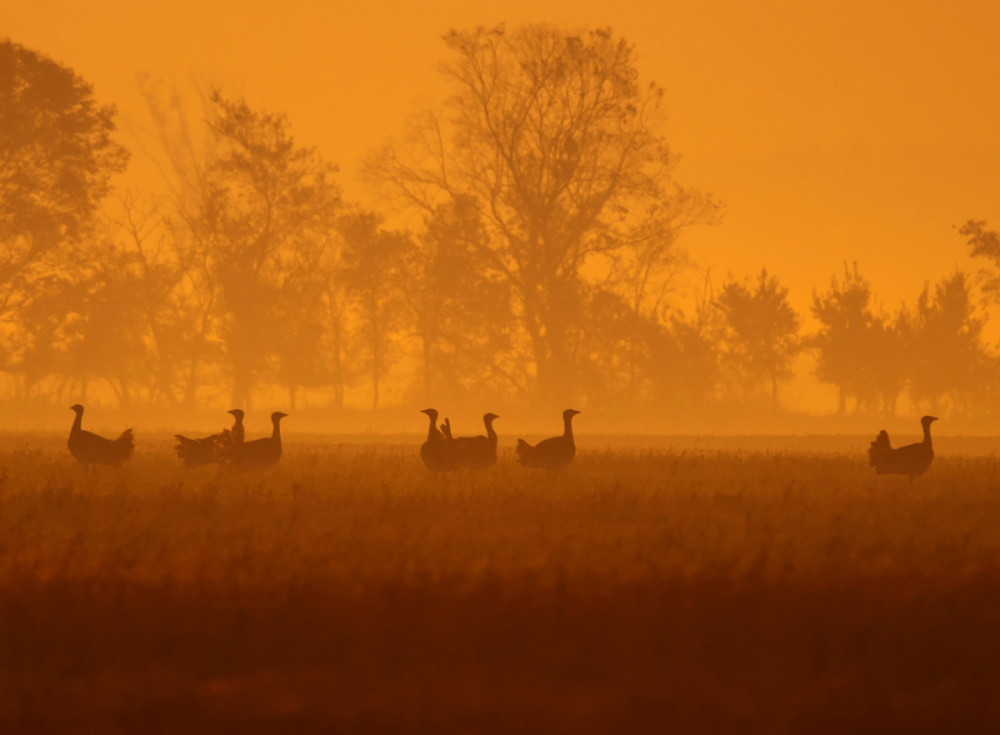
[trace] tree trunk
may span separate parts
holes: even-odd
[[[371,331],[372,347],[372,365],[373,397],[372,408],[377,410],[379,399],[379,392],[383,358],[381,346],[380,322],[377,301],[373,300],[372,307],[372,327]]]
[[[196,405],[196,397],[198,385],[198,373],[199,361],[197,356],[193,356],[190,360],[187,377],[185,381],[182,403],[184,407],[190,410],[194,409]]]
[[[239,408],[250,412],[252,402],[251,398],[253,382],[252,370],[249,366],[242,364],[233,365],[234,380],[233,381],[232,404],[233,408]]]
[[[332,378],[334,394],[334,407],[338,409],[342,409],[344,404],[344,382],[342,356],[342,330],[341,317],[338,315],[333,318],[332,325],[332,339],[333,343],[332,350],[333,365],[332,370]]]

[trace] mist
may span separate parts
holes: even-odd
[[[903,425],[928,411],[945,416],[960,431],[988,433],[997,398],[989,383],[998,357],[988,322],[995,292],[995,231],[979,210],[943,227],[942,247],[965,265],[910,284],[905,301],[890,303],[868,271],[881,272],[881,259],[832,258],[825,281],[803,281],[804,269],[764,253],[755,268],[733,272],[734,259],[696,249],[701,232],[724,236],[734,204],[690,184],[670,139],[670,92],[641,73],[642,50],[610,29],[576,30],[540,24],[447,31],[440,39],[435,99],[397,112],[396,133],[359,157],[361,167],[352,175],[300,138],[291,115],[223,88],[182,85],[140,75],[145,132],[139,145],[125,146],[115,100],[100,99],[87,79],[39,50],[7,42],[6,57],[29,91],[8,89],[8,98],[41,114],[59,114],[58,105],[93,108],[72,142],[78,154],[40,158],[32,152],[71,144],[37,118],[10,118],[5,208],[2,320],[5,365],[0,393],[12,429],[55,428],[65,423],[65,406],[78,400],[150,427],[214,427],[220,410],[294,411],[300,429],[323,432],[420,430],[416,410],[434,404],[474,423],[487,409],[499,412],[511,429],[541,429],[567,405],[585,409],[597,433],[834,433],[866,429],[875,420]],[[32,89],[56,99],[48,110],[28,95]],[[753,249],[734,240],[742,262]],[[49,70],[29,76],[28,61]],[[78,97],[58,100],[63,88]]]
[[[1000,716],[997,446],[1000,278],[997,6],[932,2],[901,10],[864,3],[628,3],[510,0],[489,10],[467,3],[131,3],[34,2],[6,9],[0,55],[0,720],[1,731],[706,733],[711,732],[996,732]]]

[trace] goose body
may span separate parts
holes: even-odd
[[[280,431],[280,420],[288,415],[280,411],[271,414],[272,430],[272,436],[250,441],[236,441],[234,436],[224,443],[221,453],[224,460],[234,466],[248,468],[259,468],[271,466],[277,463],[282,455],[282,445]]]
[[[211,463],[218,463],[223,461],[224,448],[236,444],[242,444],[244,440],[243,411],[239,409],[234,409],[227,412],[234,416],[234,427],[206,437],[193,439],[179,434],[174,436],[178,443],[175,447],[176,453],[186,466],[191,467]]]
[[[426,467],[430,470],[436,472],[451,470],[457,467],[455,455],[452,449],[452,443],[450,436],[446,437],[437,427],[437,422],[439,414],[436,409],[430,408],[420,411],[429,417],[429,425],[427,438],[420,448],[420,456]]]
[[[914,477],[923,474],[931,465],[934,455],[930,431],[930,424],[938,419],[933,416],[924,416],[921,420],[924,441],[895,448],[891,447],[888,433],[883,429],[869,447],[869,466],[874,467],[877,474],[898,474],[908,476],[911,482]]]
[[[457,465],[477,469],[483,469],[494,465],[497,460],[497,448],[498,438],[492,422],[500,416],[492,413],[486,413],[483,419],[487,434],[473,437],[459,437],[454,439],[453,450],[457,458]]]
[[[563,413],[564,431],[562,435],[546,439],[539,442],[534,446],[522,439],[518,439],[516,450],[518,460],[522,466],[554,470],[564,468],[570,464],[575,456],[575,444],[572,431],[572,418],[581,412],[572,409],[566,409]]]
[[[112,440],[82,429],[82,416],[84,412],[84,407],[78,403],[70,407],[76,413],[67,444],[69,451],[79,462],[89,465],[97,464],[120,465],[132,457],[134,450],[134,438],[131,429],[127,429],[116,439]]]

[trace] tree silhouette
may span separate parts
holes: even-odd
[[[69,347],[72,376],[84,381],[93,378],[104,380],[112,389],[120,406],[125,407],[132,403],[135,384],[142,376],[149,374],[149,347],[147,341],[147,321],[141,296],[144,285],[140,274],[141,270],[134,253],[123,252],[107,241],[96,241],[89,253],[100,253],[100,259],[89,258],[84,282],[85,294],[80,310],[80,319],[74,322],[76,338]]]
[[[478,254],[484,249],[487,237],[477,199],[461,196],[437,207],[425,221],[424,226],[406,260],[407,277],[404,288],[418,343],[421,372],[419,390],[425,399],[446,397],[456,400],[472,392],[482,397],[483,391],[502,392],[497,388],[523,389],[526,379],[524,371],[510,361],[510,339],[514,318],[509,284],[492,272],[481,270]]]
[[[168,208],[159,202],[147,202],[130,192],[120,198],[120,212],[113,218],[114,228],[111,233],[116,249],[130,259],[130,268],[137,282],[137,288],[130,298],[142,319],[140,330],[133,339],[146,345],[145,363],[139,382],[148,392],[147,400],[151,403],[166,402],[175,406],[182,401],[185,390],[184,368],[191,355],[204,351],[204,339],[194,328],[197,311],[193,305],[186,277],[189,269],[186,259],[188,252],[166,212]]]
[[[359,354],[365,362],[372,384],[372,408],[378,408],[380,399],[380,388],[398,352],[398,346],[390,339],[399,329],[402,321],[403,281],[407,277],[402,267],[411,244],[404,234],[383,229],[381,217],[368,211],[343,216],[340,226],[344,242],[342,275],[352,296],[359,319],[358,334]]]
[[[779,383],[793,376],[792,364],[801,348],[798,333],[800,319],[787,300],[787,289],[764,269],[760,273],[755,287],[730,279],[723,287],[716,303],[725,317],[724,354],[731,366],[735,368],[745,388],[750,391],[763,383],[769,384],[772,406],[777,409]]]
[[[274,306],[276,320],[282,326],[276,331],[273,349],[276,364],[273,372],[276,379],[288,389],[289,408],[296,409],[299,389],[319,388],[330,384],[337,374],[328,364],[331,354],[328,336],[330,314],[327,300],[332,276],[323,267],[323,249],[316,248],[305,251],[295,251],[291,255],[299,261],[289,263],[290,269],[278,293]]]
[[[607,412],[621,412],[646,402],[649,397],[649,385],[655,374],[649,370],[655,344],[663,328],[657,321],[637,314],[623,296],[608,289],[592,288],[580,299],[582,335],[579,348],[590,357],[580,363],[578,381],[580,394],[587,399],[589,405]]]
[[[156,147],[145,152],[156,161],[172,203],[170,215],[163,218],[179,261],[183,266],[180,272],[182,278],[170,317],[180,328],[175,368],[179,372],[181,401],[187,408],[195,408],[203,381],[211,374],[218,383],[219,365],[224,362],[220,334],[225,316],[220,285],[214,270],[214,251],[211,232],[203,226],[202,213],[214,183],[209,174],[213,159],[218,155],[219,140],[203,122],[213,116],[212,102],[209,96],[199,94],[203,115],[191,113],[184,96],[176,86],[167,88],[162,82],[140,74],[140,88],[153,121]]]
[[[98,205],[110,190],[110,177],[126,168],[128,152],[112,140],[115,108],[97,104],[91,86],[72,70],[6,39],[0,42],[0,227],[0,321],[7,321],[19,302],[29,297],[33,282],[52,279],[45,271],[58,267],[58,263],[44,260],[52,250],[78,239],[91,227]]]
[[[995,372],[995,359],[989,355],[982,340],[982,334],[985,318],[977,315],[965,273],[958,272],[931,288],[927,284],[919,296],[915,310],[906,317],[904,331],[907,361],[910,376],[909,393],[916,403],[926,410],[940,411],[946,402],[951,408],[968,413],[972,408],[971,400]]]
[[[130,405],[139,385],[151,372],[149,335],[143,306],[141,277],[134,253],[127,252],[105,234],[61,249],[62,267],[60,273],[33,280],[30,297],[19,305],[17,339],[21,347],[11,368],[24,377],[26,395],[32,385],[47,376],[59,377],[73,385],[77,393],[84,398],[93,379],[104,381],[112,390],[121,406]]]
[[[690,410],[703,408],[705,404],[713,398],[721,378],[719,349],[715,333],[715,325],[708,313],[707,304],[699,304],[690,316],[680,312],[672,314],[665,325],[653,352],[651,370],[655,370],[655,378],[653,382],[653,399],[661,402],[668,401],[673,405]]]
[[[443,37],[452,57],[442,68],[454,91],[444,107],[412,121],[404,145],[389,144],[369,161],[365,171],[411,204],[432,212],[439,203],[465,195],[479,202],[488,236],[480,254],[481,266],[505,280],[516,295],[515,308],[529,351],[538,395],[561,405],[577,393],[580,328],[587,265],[649,242],[672,245],[680,222],[692,221],[691,211],[704,208],[705,199],[678,188],[671,175],[674,159],[663,136],[662,89],[638,82],[635,48],[606,29],[574,34],[544,25],[531,25],[508,31],[502,27],[450,32]]]
[[[196,230],[206,250],[206,267],[221,289],[224,318],[222,329],[226,358],[232,370],[234,406],[248,407],[254,383],[268,370],[268,358],[275,354],[282,333],[295,332],[300,318],[310,321],[322,307],[317,289],[297,289],[296,280],[311,275],[301,267],[304,252],[325,247],[341,202],[339,187],[331,181],[336,168],[322,160],[313,148],[298,147],[289,132],[286,117],[252,110],[244,100],[228,100],[217,91],[212,95],[213,115],[209,124],[215,143],[214,157],[210,164]],[[320,348],[316,329],[298,329],[298,338],[306,341],[292,345],[284,341],[284,360],[306,360]],[[301,297],[308,292],[315,297],[306,304]],[[296,295],[296,309],[286,296]]]
[[[326,361],[324,368],[325,376],[333,390],[333,406],[343,409],[346,387],[353,373],[353,366],[347,359],[349,344],[349,326],[351,299],[350,289],[344,276],[344,241],[338,227],[319,253],[319,259],[315,266],[315,277],[319,279],[321,316],[324,324],[322,353]]]
[[[982,258],[990,262],[990,266],[982,268],[979,273],[980,281],[984,296],[990,301],[1000,301],[1000,234],[996,231],[987,229],[987,222],[983,220],[969,220],[959,229],[959,233],[967,238],[967,243],[973,257]]]
[[[72,339],[71,319],[78,319],[84,291],[75,274],[63,269],[33,276],[31,287],[18,303],[13,315],[9,347],[10,357],[6,371],[20,379],[14,382],[23,397],[31,397],[36,387],[48,378],[57,376],[63,378],[70,375],[69,346]]]
[[[842,282],[832,277],[829,291],[822,294],[813,291],[812,311],[821,325],[819,332],[809,339],[809,345],[817,351],[816,377],[823,381],[837,385],[839,392],[839,412],[844,415],[848,398],[853,397],[857,406],[892,414],[899,394],[905,385],[906,366],[902,342],[898,329],[886,316],[873,310],[871,284],[858,273],[857,262],[848,267],[845,262]]]

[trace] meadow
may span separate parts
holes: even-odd
[[[129,467],[86,470],[69,458],[63,436],[0,437],[0,733],[190,732],[467,733],[996,732],[1000,722],[1000,465],[986,440],[938,442],[938,460],[911,488],[903,478],[876,478],[865,462],[866,439],[788,440],[582,441],[576,462],[564,473],[529,471],[514,464],[508,447],[491,470],[434,476],[419,463],[417,437],[376,445],[332,440],[286,439],[286,455],[273,470],[238,473],[180,467],[165,437],[143,442]]]

